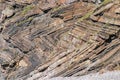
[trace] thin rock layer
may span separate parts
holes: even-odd
[[[120,58],[119,60],[120,54],[120,4],[119,0],[105,2],[106,0],[101,1],[97,0],[93,1],[85,0],[31,0],[8,0],[10,1],[1,0],[0,3],[0,76],[1,80],[42,80],[55,77],[61,77],[80,76],[92,73],[97,73],[95,72],[103,73],[107,71],[120,70]]]

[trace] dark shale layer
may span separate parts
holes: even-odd
[[[96,72],[103,73],[109,71],[120,70],[120,0],[0,0],[0,80],[41,80],[56,77],[69,77],[74,76],[72,77],[80,76],[92,73],[98,73]]]

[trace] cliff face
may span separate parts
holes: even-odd
[[[120,0],[102,0],[104,1],[96,0],[81,0],[83,1],[75,0],[10,0],[8,1],[4,0],[0,0],[0,66],[0,70],[1,80],[15,80],[19,79],[26,80],[33,80],[44,79],[61,76],[64,77],[85,75],[86,74],[99,72],[102,73],[107,71],[116,70],[120,70],[120,12]]]

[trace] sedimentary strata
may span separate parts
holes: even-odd
[[[86,74],[100,72],[98,73],[103,73],[107,71],[115,70],[119,70],[120,68],[120,38],[120,4],[119,0],[112,1],[108,2],[98,0],[98,4],[93,0],[90,1],[82,0],[54,0],[8,0],[10,1],[1,0],[0,3],[0,74],[4,76],[0,78],[4,80],[32,80],[45,79],[61,76],[59,77],[81,76]]]

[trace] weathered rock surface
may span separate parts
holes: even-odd
[[[97,73],[95,72],[103,73],[107,71],[120,70],[120,4],[119,0],[112,1],[108,2],[97,0],[85,0],[81,1],[77,0],[11,0],[7,1],[1,0],[0,3],[0,74],[3,75],[0,80],[45,80],[49,78],[58,77],[80,76],[92,73]],[[97,4],[94,3],[97,1]]]
[[[57,77],[50,79],[47,80],[115,80],[113,79],[118,80],[120,79],[120,75],[119,77],[120,73],[119,71],[110,71],[112,72],[107,72],[103,74],[97,74],[99,73],[95,74],[97,73],[92,74],[84,75],[86,76],[73,77]]]

